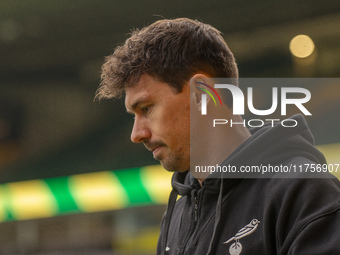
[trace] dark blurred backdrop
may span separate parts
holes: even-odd
[[[122,100],[93,102],[95,92],[100,80],[100,68],[105,56],[111,54],[116,46],[124,42],[132,29],[142,27],[162,18],[190,17],[212,25],[222,32],[225,39],[237,59],[241,77],[340,77],[340,0],[280,0],[274,1],[256,0],[250,1],[228,0],[198,1],[163,1],[75,0],[71,1],[59,0],[1,0],[0,5],[0,183],[63,176],[75,174],[143,166],[157,163],[143,146],[131,144],[129,140],[133,119],[127,114]],[[310,122],[317,144],[340,143],[339,128],[339,111],[340,87],[318,87],[318,93],[313,96],[315,113]],[[309,35],[316,48],[307,58],[299,58],[292,55],[289,46],[292,39],[299,34]]]
[[[66,1],[40,0],[22,1],[2,0],[0,4],[0,143],[1,147],[0,168],[0,182],[68,175],[77,173],[116,169],[156,163],[148,153],[140,146],[135,146],[128,142],[133,119],[126,115],[122,101],[93,102],[94,93],[99,83],[100,67],[104,60],[104,56],[111,54],[116,46],[124,41],[132,28],[140,28],[159,19],[166,18],[187,17],[197,19],[217,27],[223,34],[238,62],[241,77],[338,77],[340,68],[340,2],[333,0],[318,1],[314,0],[291,1],[239,1],[235,0],[223,1],[118,1],[98,0]],[[300,34],[311,36],[316,48],[310,57],[300,59],[293,57],[289,49],[289,43],[293,37]],[[330,143],[334,138],[323,138],[319,143]],[[325,97],[334,98],[334,91],[325,92]],[[328,104],[326,112],[331,108]]]

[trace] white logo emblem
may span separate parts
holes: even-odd
[[[230,255],[238,255],[240,254],[242,250],[242,246],[240,242],[239,241],[240,239],[253,233],[257,228],[260,221],[256,219],[253,219],[252,221],[237,232],[236,235],[231,238],[222,244],[226,244],[232,241],[235,241],[230,247],[229,249]]]

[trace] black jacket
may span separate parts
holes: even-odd
[[[243,179],[211,178],[204,180],[202,189],[196,180],[188,172],[184,173],[174,173],[172,181],[173,190],[170,195],[168,208],[162,223],[160,236],[157,250],[157,254],[186,254],[190,255],[199,254],[300,254],[340,254],[340,186],[339,181],[328,174],[324,174],[323,178],[273,178]],[[235,165],[269,164],[284,165],[294,164],[299,165],[316,163],[321,164],[326,164],[324,157],[313,145],[314,141],[306,123],[301,115],[293,116],[298,122],[298,126],[294,128],[284,128],[279,125],[252,130],[253,136],[224,161],[224,165],[230,164]],[[176,201],[178,193],[180,198]]]

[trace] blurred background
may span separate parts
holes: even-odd
[[[340,77],[340,1],[334,0],[267,1],[261,0],[246,1],[228,0],[202,1],[161,1],[75,0],[71,1],[57,0],[1,0],[0,5],[0,222],[0,254],[155,254],[160,222],[164,212],[169,191],[171,174],[161,169],[143,145],[136,145],[129,142],[133,119],[125,113],[123,100],[92,102],[99,82],[100,68],[105,56],[112,54],[116,46],[123,43],[133,28],[140,28],[162,18],[189,17],[213,25],[222,32],[238,63],[241,77]],[[340,91],[339,84],[334,83],[317,87],[309,106],[313,109],[313,118],[308,120],[318,145],[325,153],[329,162],[340,163],[339,107]]]

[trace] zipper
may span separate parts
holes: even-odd
[[[185,239],[184,246],[183,245],[180,251],[179,254],[183,254],[187,246],[189,241],[192,237],[192,236],[195,231],[198,219],[199,202],[199,192],[195,191],[194,195],[193,208],[193,220],[191,220],[191,225],[188,233]]]
[[[201,230],[196,237],[192,242],[194,244],[196,244],[201,237],[204,232],[209,224],[211,224],[210,222],[212,219],[212,217],[211,217],[202,228]],[[222,200],[222,203],[226,202],[235,191],[239,186],[239,184],[236,185],[229,191],[224,200]],[[215,218],[216,216],[216,211],[215,213]]]
[[[198,218],[198,200],[196,195],[194,198],[194,221],[197,222]]]
[[[186,237],[185,240],[184,244],[181,248],[178,254],[184,254],[184,252],[189,244],[189,242],[195,232],[197,225],[199,208],[200,204],[200,199],[203,195],[202,194],[202,189],[198,191],[196,191],[193,195],[194,199],[193,204],[193,212],[194,220],[191,221],[191,224],[189,232]],[[203,233],[206,229],[209,224],[210,220],[214,217],[210,217],[208,221],[203,225],[201,230],[194,239],[195,240],[191,240],[190,244],[195,244],[199,240]],[[224,199],[222,199],[222,203],[226,202],[239,186],[240,182],[239,184],[233,186],[228,192]],[[216,211],[215,213],[215,218],[216,216]]]

